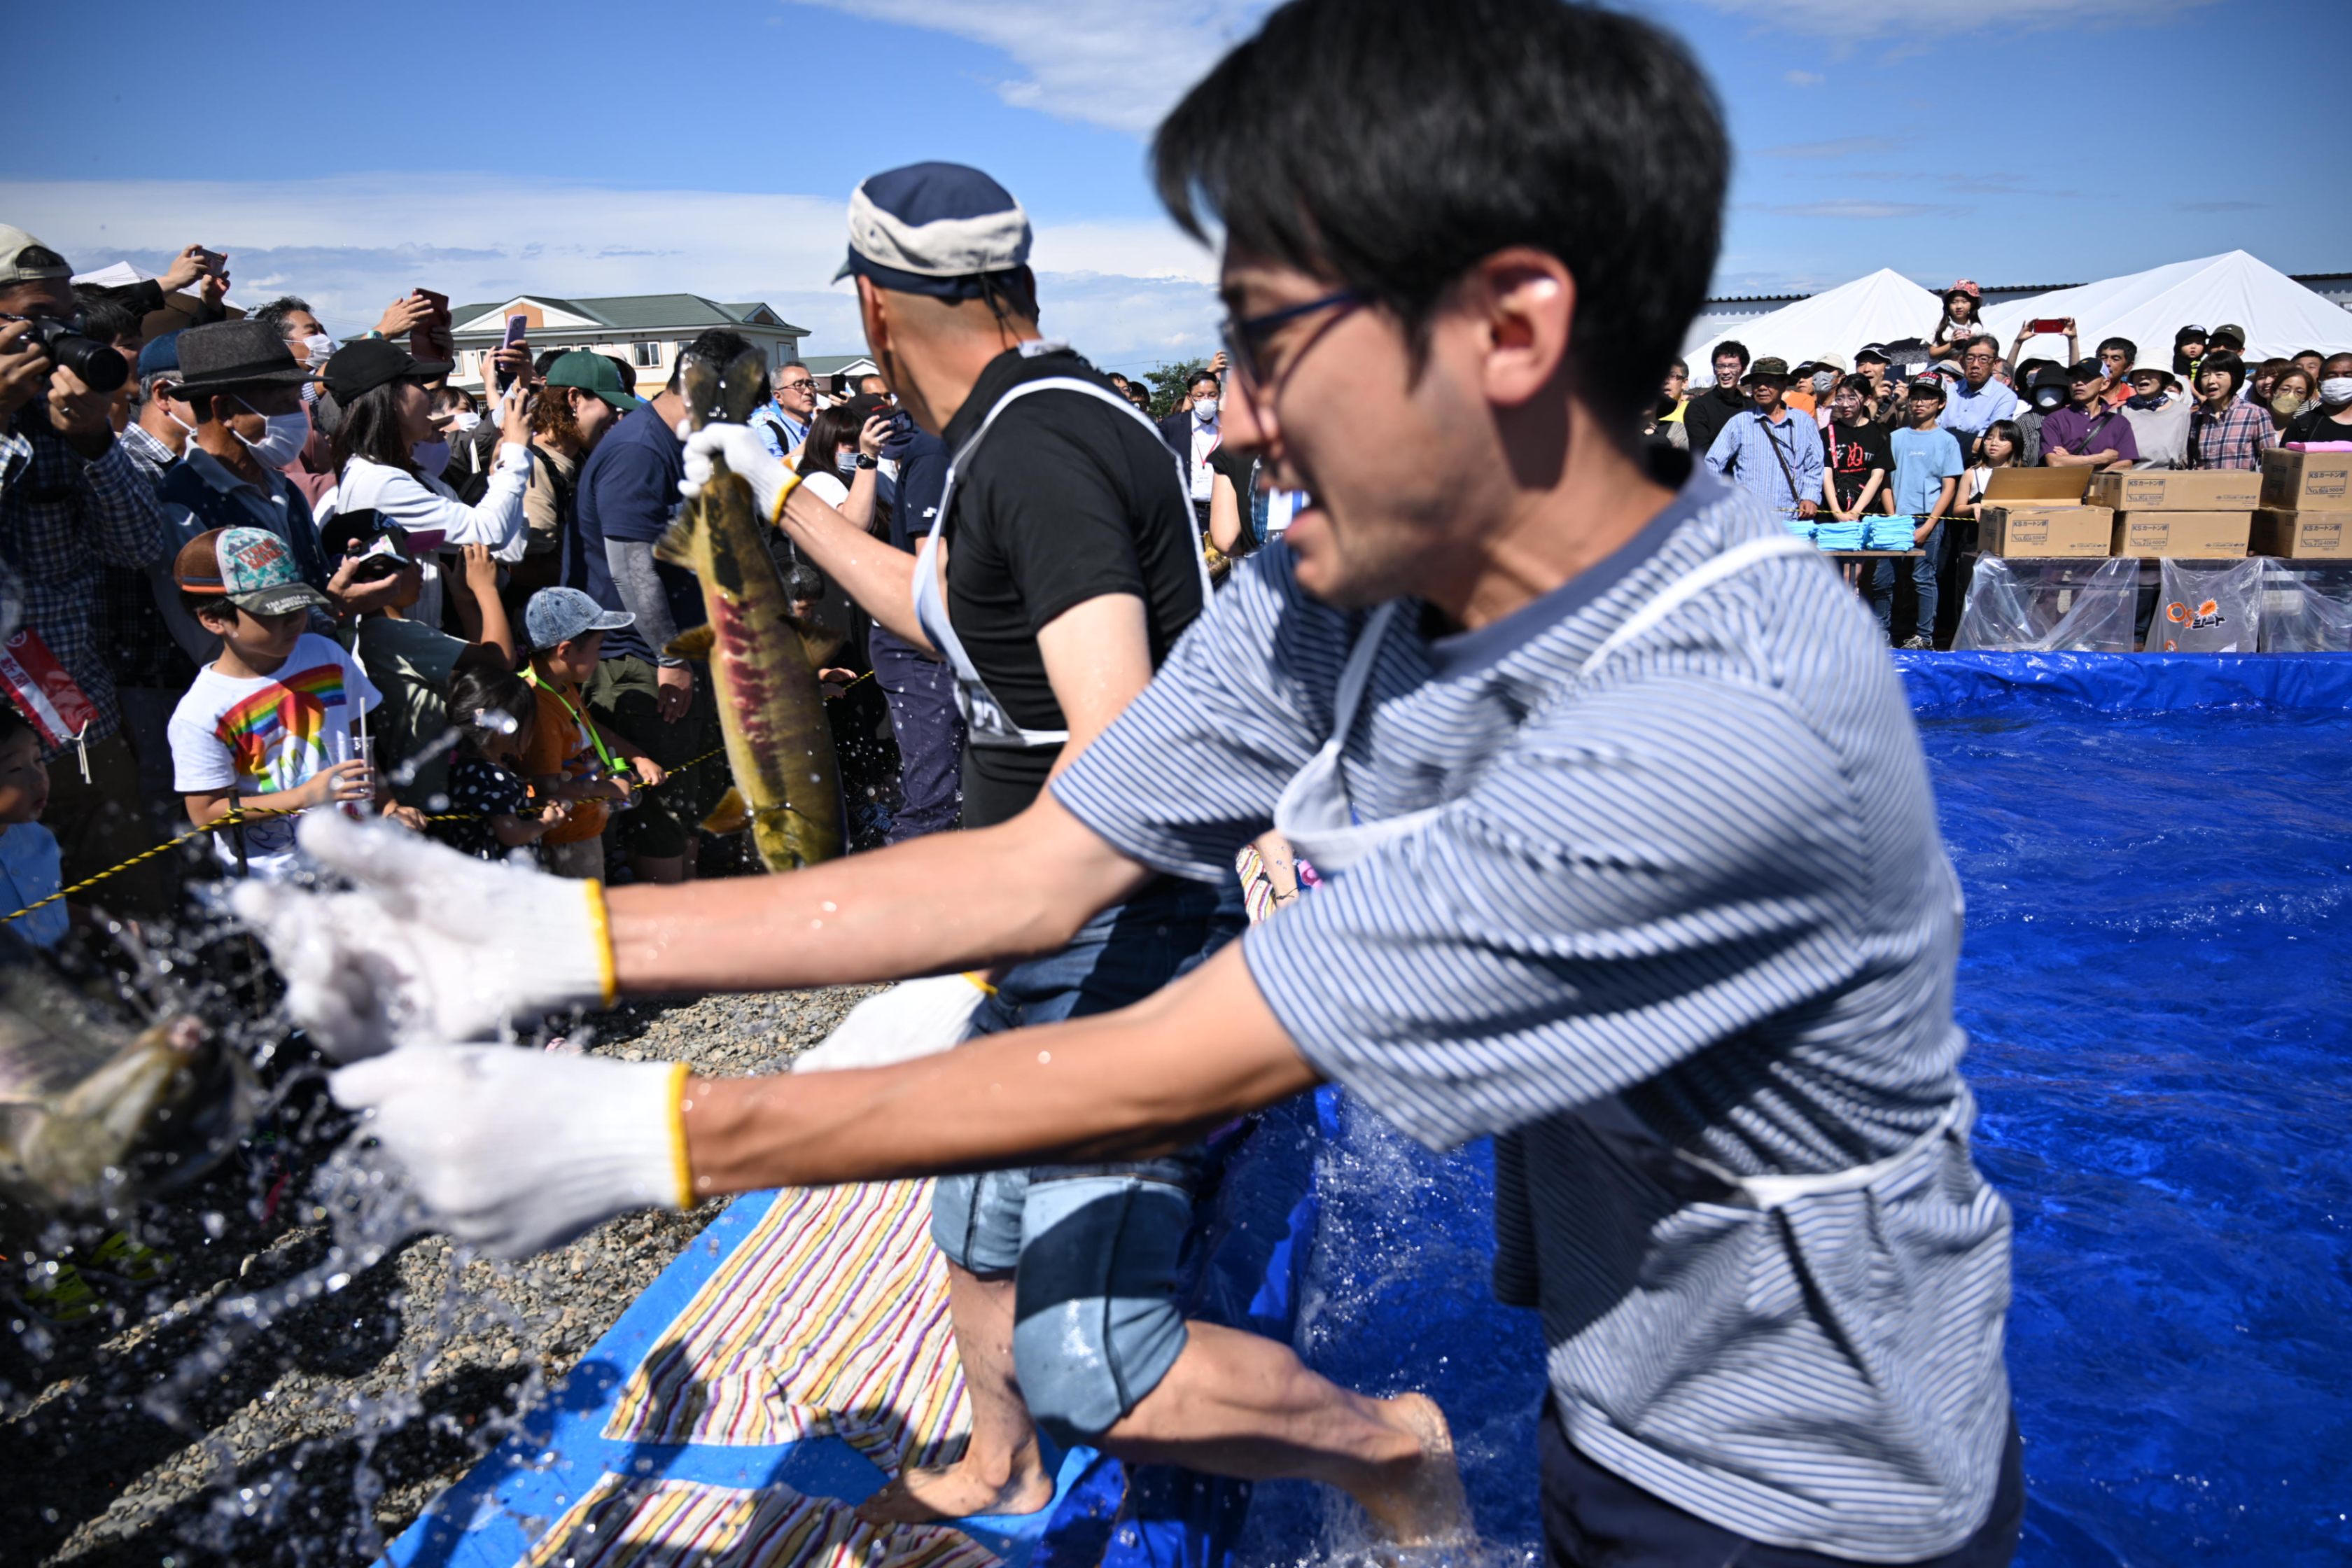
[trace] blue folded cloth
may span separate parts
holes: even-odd
[[[1865,520],[1867,526],[1867,542],[1860,547],[1874,550],[1909,550],[1916,547],[1916,521],[1911,517],[1878,515]]]
[[[1784,525],[1792,535],[1811,541],[1814,536],[1816,525],[1813,521],[1792,514],[1783,514]]]
[[[1814,542],[1823,550],[1858,550],[1865,548],[1864,542],[1867,526],[1864,520],[1847,521],[1832,520],[1817,522],[1814,533]]]

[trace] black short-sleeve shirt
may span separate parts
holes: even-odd
[[[978,449],[958,463],[947,526],[949,617],[982,679],[1008,713],[1025,729],[1066,729],[1035,640],[1040,629],[1076,605],[1108,595],[1134,594],[1145,604],[1151,661],[1155,669],[1203,606],[1190,498],[1168,448],[1148,423],[1082,393],[1053,389],[1020,397],[995,419]],[[963,823],[985,826],[1019,814],[1044,785],[1060,748],[971,747],[963,764]],[[961,453],[1007,391],[1034,378],[1069,377],[1111,388],[1088,363],[1066,349],[1025,354],[1016,349],[992,361],[943,434],[950,450]]]
[[[1868,422],[1854,426],[1834,421],[1826,429],[1828,461],[1840,507],[1852,508],[1874,469],[1885,471],[1891,483],[1894,466],[1887,432],[1881,426]]]

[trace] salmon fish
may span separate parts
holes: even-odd
[[[761,860],[771,872],[794,869],[839,857],[846,838],[839,769],[811,645],[815,634],[791,616],[784,583],[771,555],[749,482],[721,467],[681,511],[655,550],[658,558],[693,572],[699,584],[708,622],[669,645],[674,656],[708,659],[734,785],[703,826],[716,833],[749,828]],[[681,370],[681,394],[696,426],[713,416],[745,423],[764,389],[764,366],[754,350],[722,366],[688,355]]]
[[[125,1198],[153,1195],[203,1174],[251,1123],[256,1096],[251,1070],[240,1056],[217,1045],[194,1019],[181,1018],[135,1033],[104,1016],[69,984],[45,956],[0,931],[0,1194],[37,1212],[97,1210]]]

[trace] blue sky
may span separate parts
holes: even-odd
[[[28,226],[87,268],[126,256],[151,265],[190,238],[230,251],[239,301],[304,291],[341,330],[362,326],[413,280],[471,301],[526,290],[581,296],[671,289],[767,301],[812,330],[812,353],[858,349],[847,286],[832,287],[848,191],[865,173],[925,157],[985,165],[1021,196],[1037,224],[1048,325],[1112,365],[1147,363],[1202,348],[1213,326],[1212,261],[1166,225],[1143,178],[1144,141],[1159,113],[1265,9],[1254,0],[744,0],[330,6],[231,0],[193,11],[137,1],[105,10],[50,5],[12,19],[12,58],[67,68],[18,73],[19,121],[43,128],[0,143],[0,217]],[[2352,6],[2318,0],[1677,0],[1643,9],[1692,42],[1727,102],[1738,167],[1718,289],[1755,293],[1829,286],[1887,265],[1924,281],[2073,282],[2242,247],[2288,272],[2352,269],[2352,185],[2324,133],[2352,47]]]

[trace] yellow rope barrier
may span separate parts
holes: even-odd
[[[234,805],[219,818],[142,851],[115,866],[77,882],[0,919],[0,924],[10,923],[46,906],[82,891],[192,840],[233,826],[256,816],[279,816],[298,814],[267,807],[247,808]],[[723,744],[666,772],[665,782],[724,752]],[[479,813],[443,813],[425,816],[426,822],[479,820]]]

